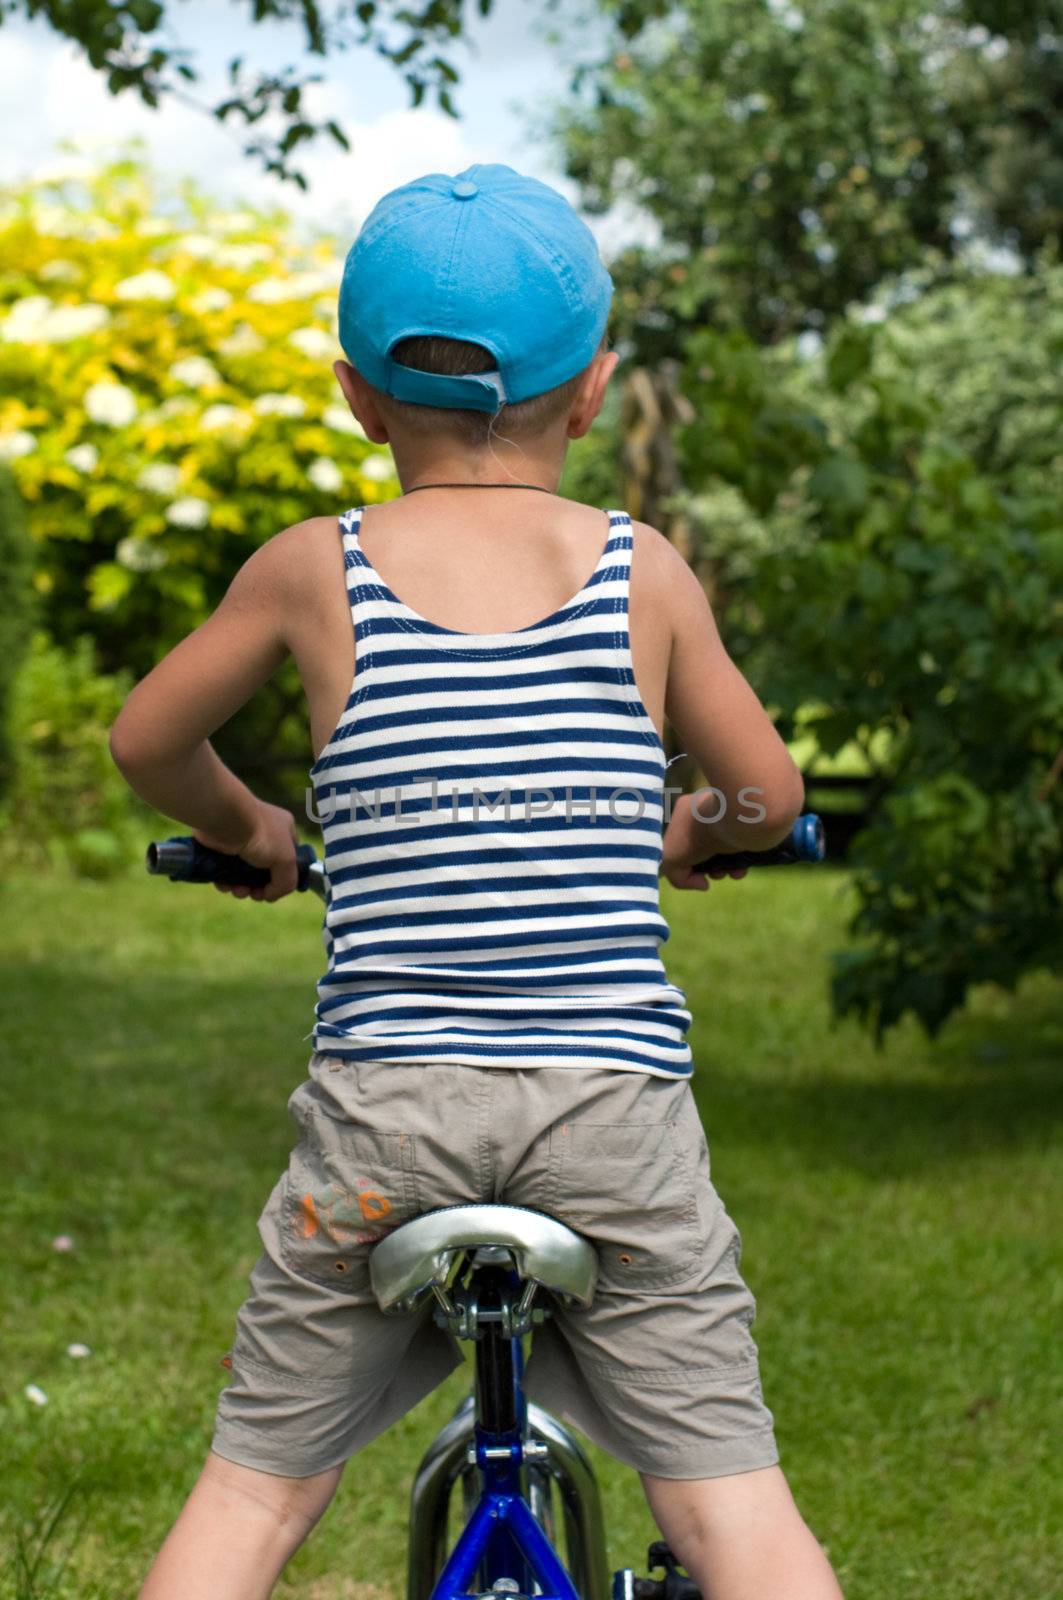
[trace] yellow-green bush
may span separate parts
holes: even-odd
[[[388,497],[395,491],[391,456],[365,440],[338,390],[330,363],[342,354],[336,334],[336,298],[346,240],[298,237],[284,213],[226,212],[188,183],[164,196],[135,153],[103,164],[93,175],[0,188],[0,446],[28,508],[43,621],[57,640],[90,635],[103,673],[129,668],[137,678],[215,607],[237,567],[260,544],[290,523]],[[257,770],[265,791],[300,793],[307,754],[305,727],[283,708],[301,704],[290,666],[219,738],[219,750]]]
[[[8,866],[67,866],[83,876],[106,877],[123,870],[142,854],[156,816],[134,798],[109,756],[108,731],[131,685],[131,674],[99,674],[90,637],[83,636],[63,648],[39,630],[14,681],[10,710],[13,766],[0,820],[0,852]]]
[[[23,656],[31,631],[34,595],[31,584],[32,548],[26,526],[25,510],[8,467],[0,461],[0,797],[5,791],[11,778],[12,756],[11,732],[9,724],[10,702],[14,678]]]

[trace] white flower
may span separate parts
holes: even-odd
[[[60,234],[90,240],[115,240],[121,237],[121,228],[101,217],[87,216],[82,213],[67,218],[62,226],[56,226],[53,231]]]
[[[87,390],[84,401],[85,411],[91,420],[113,426],[124,426],[132,422],[137,413],[137,401],[134,392],[124,385],[102,379]]]
[[[374,454],[367,457],[360,465],[360,471],[362,476],[372,482],[383,482],[392,479],[395,474],[394,464],[390,457],[379,454]]]
[[[306,408],[305,403],[299,396],[270,392],[258,396],[252,403],[252,409],[261,416],[274,414],[295,417],[304,416]]]
[[[154,571],[167,563],[167,553],[157,545],[134,536],[126,536],[118,542],[115,552],[118,563],[131,571],[140,572]]]
[[[27,296],[14,302],[1,328],[6,342],[38,343],[63,342],[95,333],[110,320],[111,313],[106,306],[90,302],[74,305],[55,305],[44,295]]]
[[[115,286],[115,293],[118,298],[131,301],[142,300],[165,300],[172,299],[176,291],[172,280],[167,274],[158,269],[148,269],[138,274],[122,280]]]
[[[366,436],[360,424],[346,405],[337,403],[326,407],[322,413],[322,421],[330,428],[334,430],[353,434],[364,439]]]
[[[31,214],[33,225],[38,232],[53,233],[61,236],[75,232],[78,219],[69,216],[62,206],[43,200],[33,205]]]
[[[231,242],[219,246],[215,259],[221,265],[243,270],[260,262],[271,259],[274,254],[274,247],[263,243],[249,242]]]
[[[174,362],[169,369],[169,375],[177,382],[192,388],[200,388],[220,384],[221,378],[215,366],[205,357],[193,355]]]
[[[254,353],[262,349],[266,342],[245,320],[236,325],[232,333],[217,342],[217,348],[220,353],[229,356]]]
[[[213,216],[211,224],[216,232],[229,232],[244,231],[254,227],[257,220],[253,213],[247,211],[219,212]]]
[[[5,338],[28,338],[38,325],[45,320],[52,309],[53,303],[47,295],[39,294],[19,298],[12,303],[4,324]]]
[[[180,236],[171,243],[170,254],[184,253],[199,259],[210,259],[217,254],[219,247],[217,239],[209,234],[193,232]]]
[[[65,305],[57,307],[47,322],[45,335],[50,341],[63,343],[93,334],[110,322],[112,312],[105,306],[90,302],[76,305]]]
[[[36,1406],[42,1407],[48,1403],[48,1396],[40,1387],[34,1384],[25,1385],[24,1392],[25,1396]]]
[[[176,526],[198,528],[204,527],[209,519],[209,503],[200,497],[186,496],[171,503],[166,509],[165,514],[168,521]]]
[[[288,342],[312,359],[323,359],[337,354],[337,342],[331,335],[318,326],[309,325],[292,331],[288,337]]]
[[[45,281],[75,281],[81,276],[80,271],[74,262],[65,258],[56,258],[46,263],[39,269],[38,276]]]
[[[84,443],[73,447],[65,452],[64,459],[78,470],[85,473],[92,473],[98,464],[99,454],[97,447],[90,443]]]
[[[73,1250],[74,1246],[72,1238],[66,1235],[61,1235],[53,1238],[52,1245],[53,1250],[62,1253],[67,1253]]]
[[[252,419],[248,413],[230,404],[218,403],[208,407],[204,410],[200,419],[200,427],[206,431],[214,431],[233,427],[245,428],[250,426]]]
[[[270,304],[306,297],[333,286],[330,277],[318,270],[310,270],[283,277],[271,277],[260,280],[249,289],[247,298],[254,302]]]
[[[47,295],[32,295],[23,297],[13,302],[2,325],[4,340],[28,342],[36,336],[37,329],[44,323],[52,308],[52,302]]]
[[[0,459],[11,460],[32,452],[37,447],[37,441],[35,436],[27,430],[16,430],[6,434],[0,434]]]
[[[174,464],[161,462],[153,462],[145,466],[136,477],[135,482],[137,486],[151,492],[171,496],[177,490],[180,480],[180,468]]]
[[[195,409],[196,403],[191,397],[184,395],[170,396],[158,406],[145,420],[165,420],[177,415],[185,414]]]
[[[67,1345],[67,1354],[73,1358],[78,1359],[83,1359],[91,1355],[91,1348],[86,1344],[79,1342],[75,1342]]]
[[[335,492],[342,486],[343,480],[342,474],[334,462],[324,457],[318,457],[312,462],[307,470],[307,476],[313,485],[321,491],[327,493]]]
[[[224,309],[231,302],[232,296],[229,291],[220,286],[211,286],[201,291],[193,298],[189,302],[191,309],[200,314]]]

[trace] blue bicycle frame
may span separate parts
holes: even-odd
[[[476,1347],[476,1422],[469,1454],[480,1472],[481,1493],[432,1591],[432,1600],[471,1600],[499,1584],[499,1591],[532,1595],[536,1584],[544,1600],[583,1600],[523,1495],[520,1479],[522,1465],[539,1453],[527,1438],[527,1408],[523,1393],[523,1353],[520,1337],[508,1337],[482,1308]],[[498,1268],[486,1268],[477,1273],[478,1285],[499,1301],[508,1293],[514,1298],[520,1293],[520,1281],[513,1271],[502,1274]],[[472,1587],[477,1571],[482,1575],[483,1589]]]

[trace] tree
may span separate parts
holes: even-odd
[[[693,419],[681,433],[684,483],[672,505],[688,516],[727,640],[787,736],[809,731],[820,756],[859,746],[878,777],[874,818],[855,839],[856,944],[836,957],[834,1002],[883,1034],[908,1011],[933,1034],[979,980],[1013,984],[1030,967],[1059,964],[1063,683],[1059,665],[1059,360],[1063,350],[1059,256],[1063,218],[1063,9],[1058,0],[944,0],[929,10],[920,0],[722,0],[710,7],[623,0],[607,58],[581,65],[573,81],[583,100],[558,114],[558,141],[590,211],[624,198],[648,216],[659,237],[616,260],[622,348],[657,377],[678,358]],[[978,258],[1003,245],[1019,272],[981,274]],[[808,360],[809,332],[827,340],[828,361]]]
[[[977,179],[971,191],[977,230],[1004,239],[1028,261],[1045,241],[1063,239],[1063,120],[1058,113],[1063,96],[1063,3],[1059,0],[964,0],[961,9],[989,66],[972,81],[970,96],[955,103],[968,169]]]
[[[683,332],[694,327],[742,328],[761,346],[810,330],[823,333],[848,305],[931,258],[942,278],[953,276],[970,232],[1029,256],[1059,234],[1063,220],[1063,134],[1056,109],[1063,89],[1063,41],[1058,0],[1022,9],[951,0],[928,9],[923,0],[805,0],[716,0],[711,6],[625,5],[606,58],[581,65],[574,77],[575,101],[558,112],[554,127],[567,172],[579,183],[584,209],[602,213],[620,199],[636,205],[659,233],[658,243],[628,247],[612,265],[619,288],[619,326],[637,359],[650,365],[679,355]]]
[[[223,121],[236,114],[249,127],[273,111],[287,121],[279,137],[250,139],[243,152],[260,160],[265,169],[305,190],[308,182],[287,159],[298,146],[326,132],[346,150],[350,142],[335,120],[316,123],[307,116],[301,94],[308,84],[321,81],[321,73],[300,77],[290,66],[278,75],[246,69],[243,56],[234,58],[228,65],[231,93],[211,107],[181,87],[200,80],[187,49],[166,42],[164,34],[172,30],[173,10],[158,0],[81,0],[72,5],[63,0],[0,0],[0,19],[17,14],[43,19],[57,32],[81,46],[92,66],[104,74],[111,93],[135,92],[147,106],[157,107],[168,99],[178,99]],[[415,106],[430,92],[446,114],[457,115],[452,92],[460,77],[449,56],[450,47],[460,37],[473,2],[480,16],[489,15],[493,0],[488,0],[363,0],[325,12],[314,0],[254,0],[247,19],[251,25],[294,18],[304,26],[307,51],[325,58],[353,47],[371,48],[390,61],[402,75]]]
[[[1031,276],[993,276],[930,294],[881,328],[850,322],[837,330],[823,365],[798,377],[788,350],[759,351],[740,331],[692,335],[684,386],[696,417],[682,438],[686,481],[695,486],[727,481],[758,513],[746,541],[718,554],[730,598],[724,629],[744,636],[743,660],[788,733],[801,712],[824,752],[877,738],[882,785],[873,820],[858,836],[851,856],[859,905],[850,929],[859,942],[835,957],[834,1004],[869,1021],[878,1040],[908,1011],[933,1035],[979,981],[1012,986],[1026,970],[1063,965],[1063,662],[1063,543],[1058,514],[1063,478],[1057,444],[1063,409],[1055,377],[1063,351],[1063,267],[1050,266]],[[954,408],[947,373],[967,365]],[[828,419],[813,397],[818,387],[833,396]]]

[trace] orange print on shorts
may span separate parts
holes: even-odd
[[[308,1193],[303,1196],[299,1206],[300,1218],[296,1224],[304,1238],[311,1238],[318,1232],[319,1222],[314,1202],[313,1196]]]
[[[390,1214],[391,1204],[384,1196],[375,1191],[365,1190],[358,1193],[358,1201],[363,1219],[368,1222],[378,1222]]]

